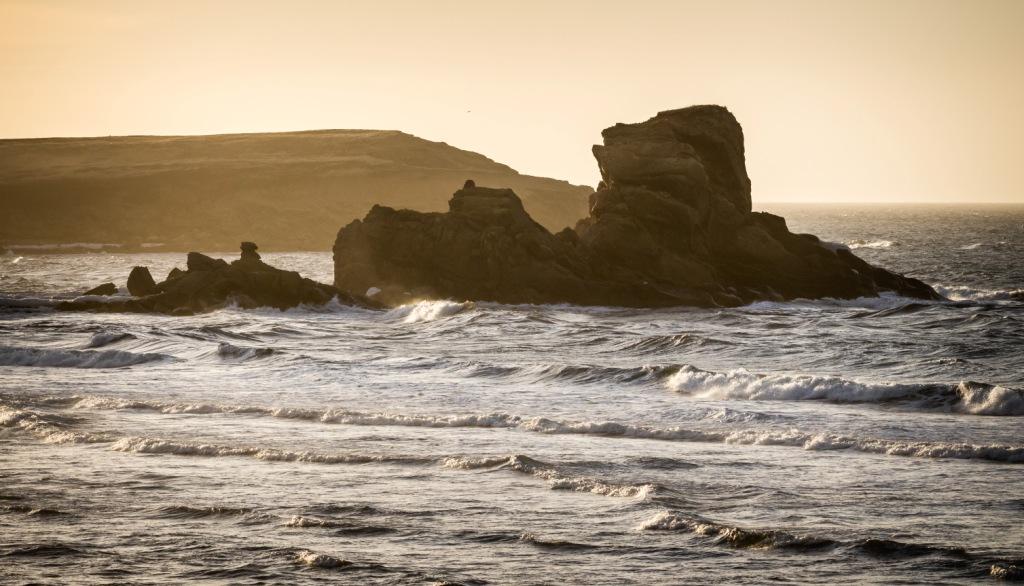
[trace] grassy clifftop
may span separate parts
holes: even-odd
[[[328,130],[304,132],[197,136],[145,136],[0,140],[0,246],[16,244],[111,243],[132,249],[144,243],[165,250],[217,249],[234,250],[241,240],[255,240],[263,250],[329,250],[339,227],[366,213],[374,203],[423,211],[446,211],[448,198],[469,178],[484,186],[510,187],[520,195],[529,214],[551,230],[559,230],[586,215],[590,188],[552,179],[523,175],[482,155],[396,131],[354,130]]]

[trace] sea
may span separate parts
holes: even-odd
[[[3,584],[765,584],[977,584],[1024,578],[1024,206],[768,206],[786,217],[791,229],[845,245],[870,262],[925,280],[949,299],[935,303],[898,297],[761,302],[731,309],[643,309],[498,304],[434,298],[383,311],[338,304],[289,310],[228,308],[193,317],[56,312],[48,306],[108,280],[122,286],[131,267],[145,264],[158,278],[185,261],[183,252],[50,254],[13,249],[0,257],[0,578]],[[330,283],[333,263],[329,252],[264,253],[266,262]]]

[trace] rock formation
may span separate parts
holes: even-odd
[[[59,304],[57,309],[68,310],[147,312],[186,315],[218,309],[233,303],[243,308],[270,307],[285,309],[304,304],[321,305],[337,297],[342,303],[367,307],[379,307],[376,303],[358,295],[349,295],[330,286],[300,276],[297,272],[278,269],[263,262],[256,252],[256,245],[250,242],[243,242],[241,259],[230,263],[195,252],[188,253],[186,272],[174,267],[163,282],[154,284],[147,267],[134,267],[128,281],[128,288],[133,297],[98,300],[81,298]],[[146,287],[146,277],[152,285],[152,290]],[[103,284],[105,291],[114,284]]]
[[[790,233],[782,217],[751,210],[751,184],[746,172],[742,129],[729,110],[718,106],[698,106],[660,113],[644,123],[616,125],[603,131],[604,144],[593,147],[603,180],[590,199],[590,215],[572,228],[553,234],[531,219],[512,190],[477,187],[471,180],[450,199],[448,213],[424,213],[374,206],[363,220],[356,220],[340,230],[334,247],[336,286],[353,294],[375,287],[382,291],[374,298],[392,304],[417,298],[444,297],[514,303],[563,303],[649,307],[682,305],[734,306],[758,300],[874,296],[886,290],[917,298],[940,299],[927,284],[867,264],[843,247],[823,243],[814,235]]]
[[[108,282],[97,286],[85,292],[84,295],[89,296],[108,296],[115,295],[118,291],[116,284]]]
[[[157,285],[147,267],[143,266],[136,266],[131,271],[127,280],[127,289],[132,296],[142,297],[154,294],[159,292]]]

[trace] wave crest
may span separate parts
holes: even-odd
[[[0,346],[0,366],[79,368],[120,368],[155,362],[160,362],[173,360],[172,356],[156,353],[135,353],[117,350],[74,350],[31,348]]]

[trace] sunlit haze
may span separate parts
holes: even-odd
[[[197,134],[335,128],[395,129],[482,153],[525,173],[595,185],[599,175],[589,147],[600,141],[600,130],[616,122],[638,122],[662,110],[709,102],[728,106],[744,127],[754,203],[777,201],[824,202],[1024,202],[1024,170],[1020,137],[1024,136],[1023,1],[755,2],[261,2],[14,1],[0,1],[0,138],[143,134]]]

